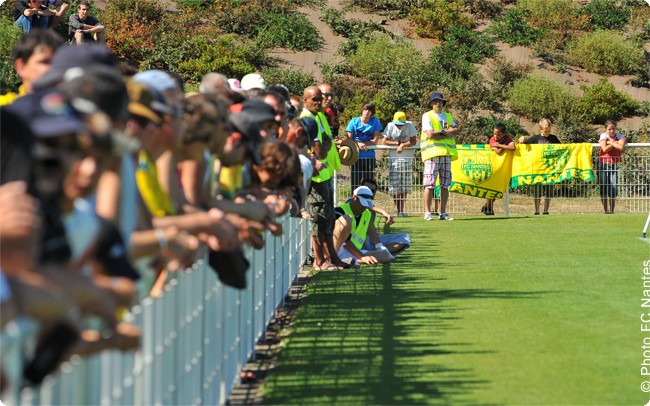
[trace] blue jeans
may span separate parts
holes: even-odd
[[[25,15],[21,15],[15,22],[15,26],[22,29],[23,32],[26,33],[30,31],[32,27],[32,23],[33,17],[26,17]],[[37,26],[43,28],[48,28],[48,17],[40,17],[37,22]]]

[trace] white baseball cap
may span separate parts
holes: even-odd
[[[360,186],[354,190],[353,195],[357,197],[362,206],[369,208],[373,207],[373,202],[372,200],[374,196],[371,190],[366,186]]]
[[[264,80],[261,75],[256,73],[252,73],[244,76],[240,83],[241,89],[245,91],[253,89],[265,89],[266,85]]]

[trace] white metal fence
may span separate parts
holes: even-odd
[[[284,235],[276,238],[268,235],[264,250],[245,252],[251,264],[247,274],[247,288],[241,291],[222,285],[203,259],[185,271],[173,275],[160,298],[145,298],[140,304],[132,308],[126,318],[142,328],[142,348],[135,352],[106,351],[93,357],[84,359],[75,357],[62,365],[59,372],[45,379],[39,387],[21,389],[15,384],[5,392],[2,399],[6,405],[177,405],[224,404],[238,377],[239,370],[253,354],[255,342],[264,334],[267,323],[275,314],[277,306],[282,303],[310,248],[307,222],[287,216],[283,221]],[[29,337],[35,329],[32,323],[19,320],[5,329],[2,362],[11,377],[15,378],[21,375],[21,355],[25,348],[25,337]]]
[[[618,175],[616,212],[643,213],[650,211],[650,144],[628,144],[622,156]],[[598,179],[588,184],[577,180],[570,180],[551,187],[552,197],[550,211],[554,213],[602,213],[603,209],[600,198]],[[397,213],[396,207],[392,194],[389,173],[390,163],[387,150],[396,147],[379,146],[370,148],[376,149],[376,161],[373,179],[378,183],[378,192],[375,198],[376,204],[393,215]],[[417,153],[415,158],[405,159],[407,168],[411,168],[411,173],[404,174],[411,182],[413,191],[406,196],[405,212],[412,216],[422,216],[424,209],[422,179],[423,164]],[[508,191],[502,202],[497,201],[494,206],[497,214],[533,214],[533,187],[521,187]],[[447,212],[458,215],[480,215],[485,200],[450,192],[447,208]],[[344,202],[352,195],[350,167],[345,167],[336,174],[336,204]],[[599,144],[593,144],[593,169],[596,174]]]

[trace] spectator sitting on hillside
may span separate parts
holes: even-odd
[[[49,28],[55,29],[63,19],[69,7],[69,0],[45,0],[44,4],[53,14],[49,21]]]
[[[24,33],[30,32],[33,27],[43,28],[47,28],[49,23],[49,17],[55,14],[47,8],[43,3],[43,0],[35,0],[23,1],[19,0],[16,1],[15,24],[16,27],[21,28]]]
[[[501,155],[507,150],[514,151],[515,149],[514,141],[506,134],[506,129],[504,125],[500,123],[494,124],[493,135],[489,140],[489,144],[491,148],[496,154]],[[493,202],[494,204],[495,199],[490,199],[488,198],[481,210],[485,215],[494,215]]]
[[[70,15],[69,20],[69,30],[68,32],[69,40],[78,45],[87,41],[103,44],[105,40],[104,34],[105,28],[97,19],[89,15],[90,5],[89,1],[83,0],[79,2],[77,13]]]
[[[560,144],[561,142],[559,138],[551,133],[551,122],[547,119],[541,119],[539,122],[540,134],[531,137],[526,140],[522,135],[517,142],[527,144]],[[540,211],[541,195],[545,195],[543,214],[548,215],[549,211],[550,201],[553,194],[553,185],[548,185],[536,184],[534,187],[534,197],[535,215],[539,215]]]
[[[361,186],[353,191],[352,201],[335,208],[337,218],[334,230],[334,243],[339,256],[342,260],[351,259],[361,264],[369,264],[386,263],[391,261],[395,258],[380,241],[374,224],[375,213],[370,210],[373,206],[373,194],[367,186]],[[369,250],[363,249],[366,238],[370,239],[373,249]]]

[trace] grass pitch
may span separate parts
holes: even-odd
[[[640,315],[650,310],[642,308],[644,261],[650,261],[650,244],[639,240],[646,215],[560,215],[517,217],[461,217],[452,222],[428,221],[413,217],[399,219],[392,232],[409,231],[414,245],[390,265],[367,267],[357,271],[322,272],[312,279],[307,297],[299,309],[293,332],[264,388],[266,404],[480,404],[484,405],[519,404],[569,405],[582,404],[645,404],[650,397],[639,388],[646,379],[640,375],[644,336],[650,343],[650,332],[641,331]]]

